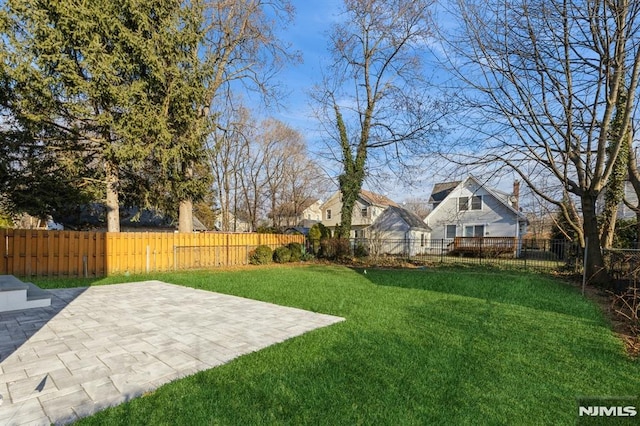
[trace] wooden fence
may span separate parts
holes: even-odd
[[[92,277],[123,273],[137,273],[183,269],[244,265],[248,263],[249,253],[259,245],[268,245],[274,248],[294,242],[304,243],[304,236],[298,235],[240,233],[207,233],[191,234],[144,232],[114,233],[92,232],[27,230],[10,230],[0,230],[0,240],[2,244],[0,264],[0,274],[10,274],[20,276]]]

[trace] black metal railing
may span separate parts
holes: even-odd
[[[453,239],[408,239],[360,238],[350,240],[351,254],[356,257],[365,257],[371,262],[375,263],[376,259],[387,259],[394,258],[406,261],[432,263],[460,263],[506,265],[531,269],[556,270],[566,270],[572,272],[581,272],[583,250],[574,242],[563,240],[539,240],[493,237],[457,237]]]

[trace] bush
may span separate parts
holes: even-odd
[[[321,240],[328,238],[330,238],[330,230],[325,226],[321,223],[316,223],[310,228],[308,236],[309,241],[310,241],[313,254],[319,254],[321,247]]]
[[[287,247],[290,251],[291,255],[290,261],[293,262],[297,262],[301,260],[303,255],[303,248],[302,244],[293,242],[293,243],[288,244]]]
[[[363,258],[368,256],[369,254],[368,250],[364,245],[363,243],[357,243],[355,247],[354,248],[354,256],[359,258]]]
[[[282,246],[277,248],[276,248],[274,252],[273,253],[273,260],[277,263],[286,263],[290,261],[292,256],[291,251],[288,247]]]
[[[315,257],[312,253],[308,252],[304,252],[301,258],[301,260],[307,262],[305,261],[310,261],[314,259]]]
[[[328,238],[321,240],[321,256],[327,259],[331,260],[335,260],[350,256],[350,248],[348,239],[338,238]]]
[[[249,263],[254,265],[258,265],[267,264],[271,262],[273,253],[272,249],[266,245],[261,245],[254,250],[250,252],[249,259]]]

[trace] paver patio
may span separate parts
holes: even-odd
[[[85,288],[51,290],[52,302],[51,307],[0,313],[0,424],[5,425],[40,424],[65,424],[140,395],[170,381],[220,365],[242,355],[321,327],[344,320],[338,317],[154,281],[134,283]]]

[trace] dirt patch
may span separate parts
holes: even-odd
[[[632,326],[629,321],[616,312],[613,306],[613,295],[609,292],[590,286],[586,286],[584,290],[585,297],[597,304],[611,325],[613,332],[623,341],[627,353],[632,357],[636,358],[640,356],[640,336],[637,336],[632,330]],[[571,285],[579,287],[582,292],[582,285],[571,281]]]

